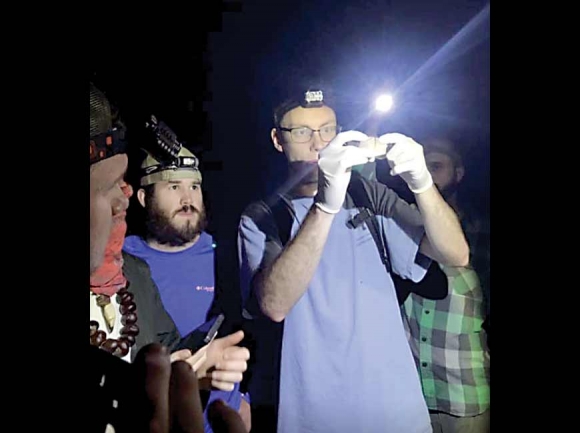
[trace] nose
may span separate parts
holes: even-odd
[[[123,181],[120,186],[123,193],[129,200],[133,194],[133,189],[131,185],[124,181]]]
[[[129,203],[129,198],[124,195],[125,194],[120,194],[115,200],[113,203],[113,215],[115,216],[124,213],[128,209]]]
[[[315,152],[319,152],[326,147],[328,143],[322,140],[320,135],[320,131],[314,131],[313,134],[312,139],[311,150]]]
[[[123,181],[119,186],[120,186],[118,195],[115,198],[113,202],[113,215],[118,215],[125,212],[128,208],[129,204],[129,199],[131,196],[133,191],[131,186],[127,183]]]
[[[181,204],[184,205],[191,205],[193,201],[192,192],[190,189],[185,189],[182,194],[181,197]]]

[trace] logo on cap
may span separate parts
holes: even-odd
[[[323,92],[320,90],[316,91],[309,91],[305,92],[305,101],[309,104],[313,102],[322,102],[323,100]]]

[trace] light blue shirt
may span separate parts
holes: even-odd
[[[347,227],[347,221],[359,212],[355,209],[342,209],[334,218],[320,262],[307,290],[285,318],[282,344],[278,433],[323,433],[360,432],[427,433],[432,431],[428,411],[423,397],[419,378],[405,333],[393,283],[379,257],[376,245],[365,224],[355,229]],[[418,281],[424,277],[427,265],[420,266],[416,261],[419,245],[425,231],[421,225],[405,223],[403,218],[377,216],[380,226],[385,233],[393,270],[402,277]],[[249,216],[243,215],[239,232],[242,292],[244,301],[249,298],[251,276],[280,252],[271,240],[272,234],[264,233]],[[313,201],[310,197],[291,201],[296,214],[290,237],[295,236]],[[259,227],[276,227],[270,222]],[[259,375],[260,365],[254,373]]]

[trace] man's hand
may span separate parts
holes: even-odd
[[[238,332],[216,340],[204,346],[192,355],[190,350],[184,349],[171,354],[171,362],[184,361],[192,367],[200,380],[208,378],[209,381],[203,380],[204,386],[208,381],[215,388],[225,391],[232,391],[236,383],[240,383],[247,368],[247,361],[250,356],[248,349],[236,346],[244,337],[243,330]]]
[[[365,134],[358,131],[346,131],[339,134],[321,151],[318,163],[319,169],[319,181],[318,190],[315,200],[315,204],[323,211],[330,214],[335,214],[339,212],[343,204],[348,186],[351,176],[351,168],[356,165],[364,164],[374,160],[373,150],[351,146],[344,146],[344,144],[350,141],[366,141],[369,137]]]
[[[400,175],[405,181],[413,193],[418,194],[426,191],[433,185],[433,181],[427,167],[422,146],[410,138],[402,134],[396,133],[391,133],[379,136],[379,142],[385,145],[386,149],[386,158],[391,168],[391,176]]]
[[[207,377],[211,378],[211,385],[214,387],[224,391],[232,391],[235,384],[241,382],[243,378],[243,373],[247,368],[247,362],[250,358],[250,354],[247,348],[235,346],[245,338],[242,330],[222,338],[217,339],[200,349],[194,356],[204,350],[206,357],[205,361],[196,371],[199,378]]]

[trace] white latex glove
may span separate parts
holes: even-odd
[[[339,134],[320,152],[318,163],[319,168],[318,189],[315,199],[315,203],[322,211],[332,214],[339,213],[345,199],[347,189],[351,176],[351,167],[373,161],[374,155],[372,150],[360,148],[353,146],[344,146],[344,144],[350,141],[364,141],[368,139],[367,135],[361,132],[352,130],[343,132]]]
[[[399,133],[390,133],[379,136],[379,142],[386,145],[386,158],[391,168],[391,176],[400,175],[405,181],[413,193],[418,194],[428,190],[433,184],[432,177],[428,170],[424,155],[423,147],[411,138]]]

